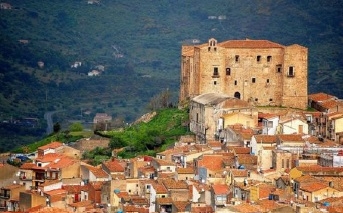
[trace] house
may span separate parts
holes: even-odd
[[[52,142],[46,145],[42,146],[38,148],[38,158],[50,153],[62,153],[63,151],[64,145],[60,142],[55,142],[57,141],[53,142]]]
[[[255,118],[256,122],[254,123],[247,123],[248,126],[254,126],[255,123],[257,123],[257,111],[252,105],[245,101],[230,97],[230,96],[218,93],[207,93],[195,97],[191,100],[189,118],[190,116],[190,131],[196,135],[196,139],[199,143],[206,144],[206,140],[212,140],[219,139],[221,131],[225,128],[226,124],[223,116],[227,114],[238,112],[250,117]]]
[[[47,202],[46,197],[42,196],[36,191],[21,191],[19,195],[20,211],[26,211],[31,208],[36,207],[47,206]]]
[[[17,184],[15,181],[14,183],[0,188],[0,208],[4,211],[18,211],[19,209],[19,196],[20,192],[24,192],[25,190],[25,186],[23,185]]]
[[[303,199],[304,200],[312,202],[317,202],[323,199],[330,197],[338,197],[342,196],[342,192],[339,191],[331,187],[326,184],[319,181],[315,182],[314,182],[303,184],[299,187],[299,193],[298,197]]]
[[[37,166],[36,165],[35,163],[25,163],[20,166],[20,171],[19,169],[20,175],[19,173],[20,183],[21,185],[25,185],[26,189],[27,190],[31,189],[33,182],[32,182],[34,175],[33,169]]]
[[[326,132],[327,138],[328,138],[341,144],[343,144],[343,112],[334,112],[336,113],[331,113],[327,115],[328,120],[327,125],[327,134]]]
[[[95,125],[101,123],[110,123],[112,120],[112,116],[109,115],[105,113],[96,113],[95,117],[93,118],[93,122]]]
[[[13,181],[19,182],[21,178],[21,176],[17,177],[18,172],[20,172],[20,168],[19,170],[18,167],[13,166],[4,162],[0,162],[0,181],[1,179],[0,187],[2,187],[13,183]]]
[[[94,167],[90,165],[86,164],[81,164],[80,167],[80,176],[87,185],[89,183],[87,182],[104,181],[109,181],[110,179],[110,175],[107,173],[101,168]]]
[[[219,137],[220,141],[224,143],[227,146],[239,146],[250,147],[250,142],[252,135],[256,132],[255,128],[249,128],[245,127],[241,124],[235,123],[237,124],[226,126],[224,130],[221,132]]]
[[[0,3],[0,9],[8,10],[12,9],[12,6],[8,3]]]
[[[212,190],[210,186],[210,185],[201,182],[199,181],[193,180],[188,182],[190,186],[190,190],[192,198],[191,199],[193,203],[203,204],[206,205],[210,206],[212,202]]]
[[[101,72],[97,70],[93,70],[89,72],[88,71],[88,76],[97,76],[101,74]]]
[[[324,153],[319,156],[318,164],[321,166],[326,167],[343,167],[343,151],[340,151],[336,154],[328,153]]]
[[[167,209],[165,208],[171,209],[172,207],[172,199],[168,197],[168,191],[164,185],[164,184],[156,182],[153,182],[150,186],[150,198],[149,196],[150,203],[149,208],[149,212],[155,212],[160,208],[158,207],[163,207],[163,209]],[[165,198],[167,199],[162,199]]]
[[[209,182],[224,181],[223,177],[223,173],[224,165],[223,161],[226,157],[222,154],[218,153],[220,154],[205,154],[196,159],[194,159],[194,164],[195,172],[197,179],[204,182],[205,183]]]
[[[289,118],[281,119],[277,128],[278,130],[277,134],[309,134],[309,127],[307,121],[299,117],[294,117],[296,118]]]
[[[272,151],[272,168],[278,171],[283,171],[288,170],[294,167],[294,164],[293,155],[291,152],[283,150],[277,149]]]
[[[189,167],[185,168],[177,168],[176,170],[175,179],[178,180],[190,180],[194,179],[195,173],[195,171],[193,167]]]
[[[251,154],[258,156],[259,155],[259,151],[266,147],[276,147],[277,139],[278,138],[274,135],[253,135],[250,142],[251,144]]]
[[[250,201],[256,202],[259,200],[265,200],[269,199],[269,194],[275,190],[275,186],[269,184],[259,183],[258,184],[251,186],[250,191]]]
[[[215,209],[218,207],[224,206],[229,203],[228,202],[229,189],[228,185],[224,184],[216,184],[212,185],[212,190],[213,196],[212,195],[213,202],[214,207],[215,205]]]
[[[277,131],[277,126],[278,128],[280,118],[279,115],[266,113],[258,113],[259,124],[260,122],[262,125],[262,134],[267,135],[275,135]]]
[[[113,179],[118,178],[124,179],[124,167],[126,167],[126,162],[121,162],[117,159],[113,158],[111,160],[103,162],[101,165],[102,169],[108,174],[110,174]]]

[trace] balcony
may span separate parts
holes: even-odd
[[[218,75],[212,75],[212,78],[217,78],[221,77],[217,74]]]
[[[10,194],[6,193],[0,193],[0,198],[3,199],[9,199],[10,198]]]

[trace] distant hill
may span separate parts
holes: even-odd
[[[172,100],[176,104],[179,87],[180,57],[182,43],[205,42],[212,37],[220,41],[232,39],[265,39],[285,45],[296,43],[309,48],[309,93],[320,91],[343,97],[343,87],[341,83],[343,79],[343,48],[343,0],[324,1],[259,0],[232,1],[222,0],[203,1],[191,0],[183,1],[153,0],[141,1],[137,0],[123,1],[102,0],[99,4],[88,4],[86,0],[19,1],[7,0],[12,6],[12,10],[0,10],[0,92],[0,120],[10,120],[10,118],[35,117],[39,119],[44,130],[43,112],[63,109],[64,113],[57,114],[53,121],[67,125],[69,120],[91,121],[96,112],[105,112],[115,117],[120,117],[129,122],[146,112],[146,105],[153,96],[168,88],[173,94]],[[88,71],[97,70],[102,73],[98,76],[88,76]],[[76,62],[82,62],[81,66],[72,67]],[[44,66],[38,62],[44,62]]]

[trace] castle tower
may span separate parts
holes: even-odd
[[[208,93],[223,93],[252,103],[257,106],[280,106],[304,109],[307,107],[307,69],[308,53],[307,48],[297,45],[284,46],[267,40],[230,40],[218,43],[216,39],[212,38],[207,43],[194,46],[182,46],[180,92],[179,100],[181,104],[201,94]]]

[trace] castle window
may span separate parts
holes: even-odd
[[[272,56],[267,56],[267,62],[271,62],[272,58]]]
[[[213,76],[211,77],[218,77],[219,75],[218,67],[214,67],[213,72]]]
[[[261,61],[261,56],[259,54],[256,59],[258,63],[259,62]]]
[[[218,48],[214,47],[214,51],[218,50],[216,49]]]
[[[237,85],[237,80],[235,80],[234,83],[234,85]]]
[[[288,77],[294,77],[295,72],[294,71],[294,67],[292,66],[290,66],[288,70]]]
[[[269,79],[268,80],[267,78],[266,83],[269,83]]]
[[[231,69],[230,68],[226,68],[226,75],[231,75]]]
[[[258,98],[255,98],[256,103],[258,100]]]
[[[235,62],[239,62],[239,55],[235,55]]]
[[[270,102],[274,100],[272,99],[271,97],[269,100]]]
[[[218,84],[217,83],[217,81],[214,81],[214,85]]]
[[[256,82],[256,78],[252,78],[252,83],[255,83]]]
[[[211,49],[211,47],[208,47],[208,51],[212,50]]]
[[[279,63],[276,67],[276,69],[277,73],[281,73],[282,71],[282,65],[280,64]]]

